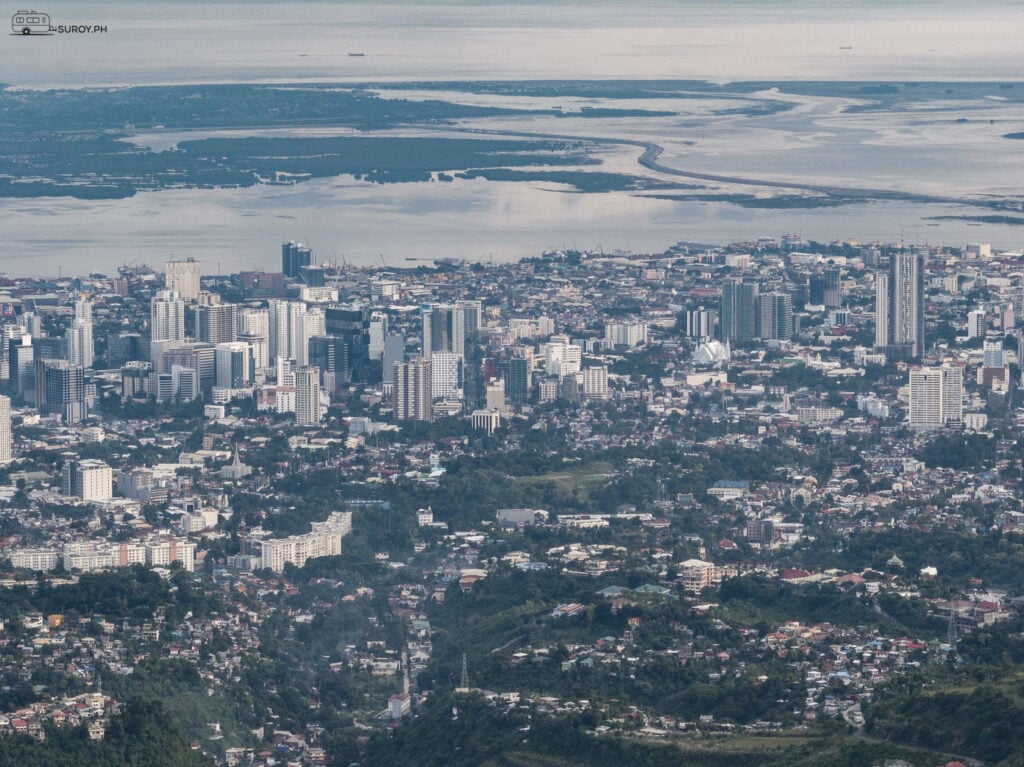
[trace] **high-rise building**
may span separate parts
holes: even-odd
[[[65,335],[65,341],[68,359],[71,363],[85,367],[91,367],[94,361],[93,322],[75,319],[67,329]]]
[[[455,338],[457,331],[464,340],[464,327],[461,312],[455,312],[455,307],[449,304],[431,304],[421,307],[422,343],[422,357],[429,360],[434,352],[458,352]]]
[[[248,387],[253,383],[252,370],[252,354],[250,346],[242,341],[218,343],[215,348],[215,386],[226,389],[236,389]]]
[[[282,271],[285,276],[291,278],[298,278],[303,267],[307,267],[311,265],[313,256],[311,248],[306,244],[299,242],[293,241],[282,243]]]
[[[164,282],[166,290],[176,292],[183,301],[196,301],[199,297],[200,289],[201,266],[199,261],[189,258],[185,260],[173,260],[165,263],[165,278]]]
[[[21,332],[8,339],[8,352],[9,390],[16,398],[35,401],[34,377],[34,360],[33,337],[27,333]]]
[[[252,347],[253,351],[254,367],[258,370],[266,369],[272,365],[269,340],[270,334],[270,323],[268,309],[244,308],[238,314],[238,340],[248,342]]]
[[[928,429],[946,426],[959,426],[963,421],[963,371],[958,365],[944,365],[937,367],[913,367],[910,371],[909,423],[913,429]]]
[[[585,400],[603,400],[609,398],[608,377],[608,370],[606,366],[592,366],[583,368],[581,372],[582,384],[582,394]]]
[[[722,340],[737,341],[751,340],[757,336],[757,297],[759,293],[759,285],[755,282],[733,279],[729,279],[723,283],[719,318],[720,322],[719,331]]]
[[[531,384],[530,377],[530,362],[524,358],[513,358],[509,360],[506,382],[506,394],[510,403],[514,405],[523,404],[529,400]]]
[[[122,401],[133,399],[147,400],[155,396],[157,376],[151,363],[147,361],[132,360],[125,363],[121,370]]]
[[[391,332],[386,335],[384,345],[382,369],[383,373],[383,384],[388,385],[394,384],[394,367],[396,363],[401,363],[405,361],[405,340],[403,334],[396,332]]]
[[[296,399],[295,421],[298,426],[318,426],[321,420],[320,405],[320,370],[314,366],[307,366],[298,369],[295,373]]]
[[[375,312],[371,315],[369,327],[369,334],[368,355],[370,360],[381,360],[383,357],[385,341],[388,331],[388,316],[382,312]]]
[[[1002,368],[1004,365],[1004,348],[1002,338],[996,338],[994,339],[986,339],[983,343],[983,368]]]
[[[421,357],[408,362],[395,364],[393,376],[394,384],[394,412],[397,420],[406,420],[429,421],[433,416],[431,393],[432,374],[430,361]]]
[[[633,322],[614,322],[606,323],[604,329],[605,341],[612,346],[625,346],[632,347],[648,343],[648,325],[644,322],[635,321]]]
[[[10,398],[4,395],[0,395],[0,465],[4,465],[11,462],[13,458],[11,419],[11,402]]]
[[[295,357],[298,366],[303,367],[311,363],[309,359],[309,343],[312,338],[326,335],[325,313],[319,308],[311,308],[302,314],[297,329],[297,336],[294,342]]]
[[[837,268],[829,268],[824,271],[823,278],[823,292],[824,304],[826,308],[840,308],[842,305],[842,295],[841,270]]]
[[[788,340],[794,336],[792,303],[791,295],[783,293],[768,293],[758,295],[759,325],[758,336],[765,339]]]
[[[876,347],[886,353],[890,360],[918,357],[924,352],[924,259],[923,253],[900,252],[891,254],[888,274],[876,276]]]
[[[185,337],[184,310],[184,303],[178,293],[173,291],[157,291],[151,302],[150,340],[154,342],[165,341],[183,341]]]
[[[352,383],[363,383],[370,382],[371,371],[376,377],[376,365],[371,366],[368,352],[370,316],[368,308],[356,303],[331,305],[324,310],[326,335],[343,338],[347,346]]]
[[[113,480],[111,467],[101,460],[93,459],[86,459],[77,461],[67,461],[62,468],[62,494],[71,497],[77,497],[87,501],[99,501],[111,499],[113,494]]]
[[[968,313],[967,318],[967,338],[977,338],[984,337],[987,327],[987,316],[984,309],[977,309]]]
[[[38,405],[41,412],[59,414],[65,422],[74,423],[80,422],[88,415],[85,395],[84,370],[81,366],[72,364],[64,360],[44,360],[45,400]]]
[[[308,343],[309,364],[319,368],[321,376],[321,384],[328,392],[337,393],[349,386],[352,381],[352,371],[348,344],[344,338],[322,335],[311,338]]]
[[[546,374],[562,378],[579,372],[582,360],[582,350],[580,346],[571,344],[568,335],[553,335],[546,346]]]
[[[475,342],[479,336],[480,330],[483,326],[483,314],[482,301],[475,299],[464,299],[456,302],[455,307],[456,311],[461,317],[461,339],[457,330],[453,343],[453,352],[465,354],[466,343],[470,341]]]
[[[301,338],[302,326],[302,316],[306,310],[306,305],[302,303],[280,300],[270,300],[269,305],[269,350],[270,360],[278,357],[297,358],[297,341]]]
[[[196,325],[196,337],[198,341],[214,344],[233,342],[237,340],[238,334],[238,308],[235,303],[202,305],[197,308]]]
[[[699,342],[705,342],[713,338],[715,325],[717,318],[717,312],[702,307],[685,312],[685,328],[686,336]]]
[[[433,352],[430,358],[431,370],[431,399],[462,399],[464,391],[464,380],[463,357],[453,352]]]

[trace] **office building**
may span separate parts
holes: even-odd
[[[914,429],[929,429],[947,426],[960,426],[963,421],[963,370],[957,365],[943,365],[938,367],[912,367],[910,372],[909,424]]]
[[[190,258],[185,260],[173,260],[165,263],[164,283],[166,290],[176,292],[181,299],[186,302],[198,300],[200,293],[200,283],[201,271],[200,262]]]
[[[44,401],[39,404],[40,412],[46,414],[59,414],[66,423],[78,423],[88,415],[85,393],[84,370],[80,365],[74,365],[64,360],[45,360],[42,364],[44,379]]]
[[[759,329],[758,334],[761,339],[790,340],[794,334],[792,303],[791,295],[783,293],[759,294],[758,299]]]
[[[394,365],[405,361],[405,340],[403,335],[398,332],[389,332],[385,338],[382,365],[383,384],[388,385],[393,385]]]
[[[308,361],[310,365],[315,366],[320,370],[321,380],[321,386],[326,390],[333,393],[339,393],[352,383],[352,372],[348,342],[344,339],[339,337],[322,335],[311,338],[308,343]]]
[[[429,421],[433,416],[431,390],[432,374],[430,361],[421,357],[408,362],[395,364],[393,376],[394,396],[394,412],[396,420],[406,420]]]
[[[289,278],[299,278],[302,269],[312,264],[313,253],[309,246],[300,242],[291,241],[282,243],[282,273]]]
[[[890,360],[919,357],[924,351],[924,257],[922,253],[899,252],[891,254],[888,273],[881,273],[876,276],[876,349],[885,352]]]
[[[227,389],[241,389],[249,386],[253,383],[252,368],[252,354],[251,349],[246,343],[237,341],[217,344],[215,348],[215,385],[220,388]]]
[[[524,358],[513,358],[508,361],[508,369],[506,377],[506,394],[511,405],[520,405],[527,402],[530,398],[531,382],[530,361]]]
[[[471,422],[473,429],[483,431],[489,435],[493,434],[500,426],[500,412],[496,409],[479,409],[473,411],[471,415]]]
[[[372,360],[382,360],[384,352],[385,340],[388,333],[388,316],[381,312],[375,312],[371,314],[369,328],[368,357]]]
[[[757,298],[759,294],[759,285],[755,282],[733,279],[723,282],[719,318],[720,322],[719,329],[721,340],[738,341],[749,341],[757,336]]]

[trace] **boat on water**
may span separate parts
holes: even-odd
[[[360,52],[349,52],[347,55],[350,57],[364,57],[366,53]]]

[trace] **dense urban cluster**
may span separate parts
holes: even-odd
[[[1024,559],[1020,388],[1024,255],[977,244],[963,248],[837,242],[826,245],[786,237],[720,247],[680,243],[661,254],[550,252],[512,264],[449,262],[398,267],[320,263],[308,244],[283,243],[281,271],[219,275],[198,260],[167,261],[162,272],[134,264],[109,275],[1,280],[0,424],[0,734],[38,744],[79,729],[101,749],[109,726],[122,733],[142,700],[158,698],[200,758],[231,765],[397,764],[422,721],[458,728],[476,717],[540,753],[571,759],[561,748],[659,748],[668,741],[694,757],[742,732],[751,759],[783,742],[818,754],[829,738],[855,738],[863,764],[1008,758],[1024,742],[971,738],[916,721],[904,701],[929,685],[1002,694],[1024,659],[1019,572]],[[487,745],[466,740],[452,763],[484,763]],[[1011,728],[1024,713],[1016,704],[1001,709]],[[556,726],[585,740],[549,736]]]

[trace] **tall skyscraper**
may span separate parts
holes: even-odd
[[[394,367],[396,363],[401,363],[405,361],[405,340],[402,334],[397,332],[391,332],[386,335],[383,354],[383,384],[389,385],[394,383]]]
[[[309,309],[301,315],[300,321],[297,327],[297,337],[294,342],[296,363],[300,368],[312,363],[309,360],[309,343],[311,339],[326,335],[326,328],[325,315],[322,309],[315,307]]]
[[[0,465],[5,465],[13,460],[12,436],[11,423],[11,401],[9,397],[0,394]]]
[[[296,398],[296,424],[303,426],[314,426],[319,424],[321,419],[320,410],[320,370],[314,366],[307,366],[298,369],[295,374]]]
[[[431,371],[431,399],[462,399],[464,391],[464,380],[463,357],[453,352],[433,352],[430,359]]]
[[[321,378],[321,385],[329,392],[338,393],[352,382],[352,371],[348,345],[344,338],[333,336],[326,336],[320,335],[310,339],[308,343],[308,350],[309,364],[315,366],[320,370]]]
[[[279,300],[270,300],[269,305],[269,353],[272,360],[277,357],[292,358],[297,358],[296,340],[301,334],[301,318],[307,308],[304,303]]]
[[[794,333],[793,322],[792,301],[790,295],[782,293],[767,293],[758,296],[759,323],[758,336],[765,339],[787,340],[792,338]]]
[[[717,317],[717,312],[708,309],[704,307],[686,311],[685,318],[686,333],[687,337],[700,342],[708,341],[712,338]]]
[[[254,366],[258,370],[270,367],[272,363],[269,346],[270,328],[269,313],[267,309],[245,308],[238,313],[238,339],[249,343],[253,349]]]
[[[891,254],[888,275],[878,275],[876,282],[876,346],[892,359],[906,359],[920,356],[924,351],[924,257],[923,253],[899,252]]]
[[[184,303],[178,293],[171,291],[157,291],[151,302],[151,309],[150,340],[154,342],[161,341],[183,341],[185,337],[184,312]]]
[[[842,304],[841,270],[837,268],[830,268],[825,270],[823,275],[824,285],[823,297],[826,308],[840,308]]]
[[[422,357],[429,360],[433,352],[446,352],[457,351],[455,340],[457,329],[460,337],[464,340],[464,324],[461,312],[456,312],[455,307],[449,304],[431,304],[421,307],[422,343]]]
[[[513,405],[523,404],[528,401],[530,392],[530,378],[529,361],[524,358],[513,358],[509,360],[505,391],[509,401]]]
[[[739,341],[751,340],[757,336],[757,297],[759,293],[758,283],[735,279],[730,279],[723,282],[720,311],[720,333],[722,340]]]
[[[912,367],[910,373],[909,421],[911,427],[917,429],[928,429],[946,426],[959,426],[963,421],[963,370],[957,365],[943,365],[939,367]]]
[[[72,363],[87,368],[92,366],[94,358],[92,301],[82,299],[75,302],[74,307],[75,314],[71,325],[67,330],[65,335],[68,360]]]
[[[250,346],[242,341],[218,343],[215,348],[215,374],[216,386],[227,389],[237,389],[246,387],[252,384],[252,354]]]
[[[196,325],[196,336],[198,341],[214,344],[227,343],[236,341],[238,336],[238,305],[231,303],[222,304],[202,305],[197,308]]]
[[[165,263],[165,289],[176,292],[183,301],[196,301],[199,297],[200,289],[201,266],[199,261],[189,258],[185,260],[173,260]]]
[[[381,360],[383,356],[385,341],[388,331],[388,316],[381,312],[375,312],[371,315],[369,327],[369,336],[368,355],[370,360]]]
[[[421,357],[404,363],[396,363],[394,367],[394,412],[396,420],[430,421],[433,416],[431,393],[431,362]]]
[[[292,241],[282,243],[282,272],[287,277],[294,278],[298,278],[302,268],[311,265],[313,256],[311,248],[306,244],[299,242]]]
[[[47,360],[44,364],[45,388],[45,401],[38,405],[41,412],[59,414],[65,422],[72,423],[80,422],[88,415],[85,398],[84,371],[81,366],[72,364],[64,360]]]

